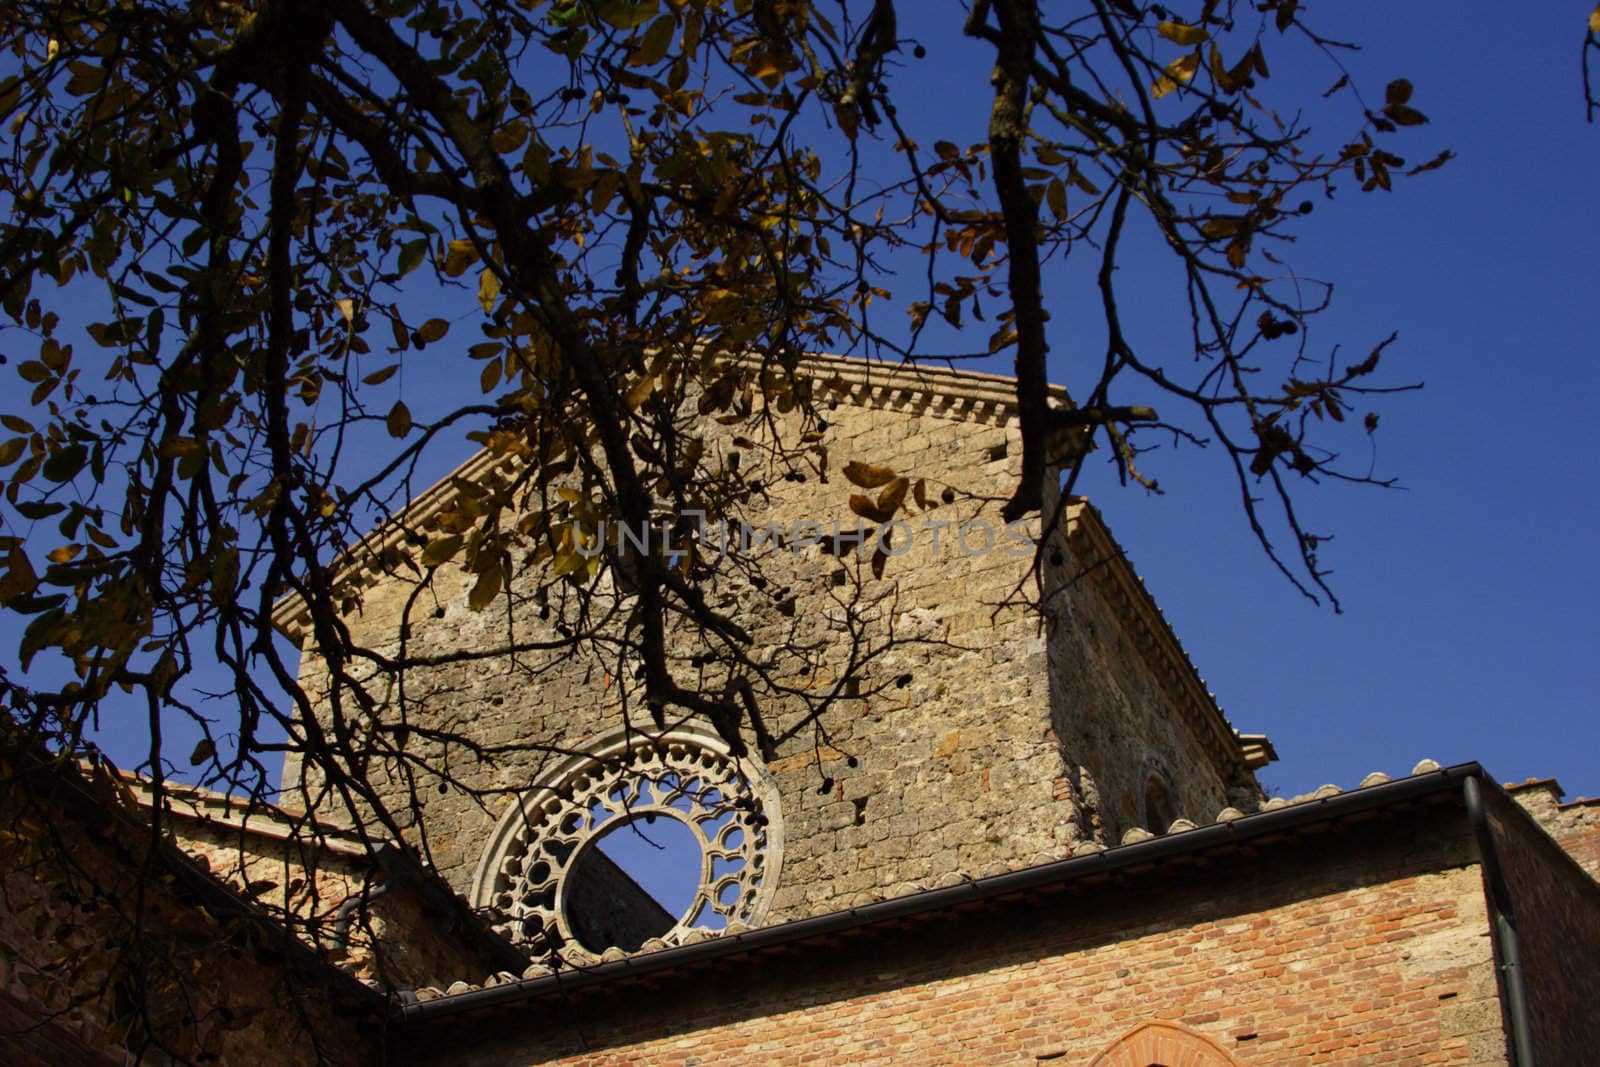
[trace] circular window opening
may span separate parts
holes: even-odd
[[[507,810],[496,829],[475,876],[471,900],[491,916],[495,929],[537,956],[551,956],[582,966],[614,953],[631,954],[652,944],[681,945],[692,930],[713,934],[761,924],[782,857],[777,788],[759,766],[732,757],[718,738],[685,728],[656,739],[625,731],[551,767]]]
[[[704,856],[696,833],[676,817],[650,812],[618,820],[589,842],[575,859],[563,888],[567,923],[578,943],[595,955],[614,947],[630,952],[638,950],[647,940],[665,935],[682,921],[696,902],[702,882]]]

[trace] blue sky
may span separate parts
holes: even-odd
[[[1600,676],[1594,595],[1600,587],[1595,417],[1600,391],[1600,231],[1594,204],[1600,165],[1600,128],[1584,125],[1578,52],[1588,4],[1570,1],[1548,4],[1346,4],[1312,8],[1334,34],[1367,44],[1349,63],[1371,96],[1392,76],[1408,76],[1431,123],[1418,132],[1414,162],[1448,146],[1459,157],[1442,170],[1400,184],[1389,197],[1346,197],[1295,260],[1338,282],[1332,325],[1320,334],[1359,351],[1396,329],[1395,365],[1426,390],[1384,404],[1378,469],[1399,476],[1405,491],[1333,490],[1310,500],[1315,525],[1338,533],[1324,554],[1345,609],[1341,616],[1305,603],[1256,552],[1219,466],[1199,455],[1163,472],[1164,497],[1119,491],[1104,478],[1085,483],[1236,727],[1271,735],[1283,759],[1263,777],[1287,794],[1330,782],[1349,788],[1371,769],[1402,774],[1424,755],[1445,763],[1476,758],[1502,780],[1555,776],[1572,796],[1600,794]]]
[[[1305,499],[1311,526],[1338,535],[1323,553],[1345,613],[1308,603],[1276,573],[1252,541],[1221,457],[1191,450],[1155,459],[1165,496],[1118,488],[1094,461],[1079,488],[1095,500],[1236,727],[1270,735],[1283,758],[1263,778],[1281,793],[1298,793],[1328,782],[1350,787],[1371,769],[1403,774],[1419,759],[1480,760],[1501,780],[1556,775],[1572,794],[1600,794],[1600,719],[1595,708],[1597,624],[1589,601],[1600,586],[1594,408],[1600,397],[1596,325],[1600,279],[1594,199],[1600,170],[1600,128],[1584,125],[1579,64],[1586,0],[1564,0],[1515,10],[1485,3],[1346,4],[1312,8],[1322,29],[1366,47],[1345,61],[1369,98],[1379,99],[1389,78],[1408,77],[1431,124],[1409,134],[1398,150],[1416,163],[1450,147],[1458,157],[1443,170],[1399,183],[1390,195],[1344,195],[1319,207],[1293,262],[1337,283],[1336,301],[1316,340],[1359,355],[1394,330],[1396,379],[1424,381],[1426,390],[1383,403],[1376,469],[1401,480],[1403,491],[1324,489]],[[930,55],[907,66],[906,117],[962,143],[981,139],[988,109],[982,53],[953,35],[922,39]],[[1070,386],[1100,355],[1083,289],[1070,274],[1051,288],[1052,376]],[[1135,326],[1148,345],[1171,343],[1172,291],[1159,261],[1135,255],[1125,268],[1151,295]],[[1273,81],[1319,92],[1337,76],[1329,67],[1279,64]],[[120,760],[138,762],[139,740],[121,730],[104,739]],[[393,385],[410,399],[430,386],[425,364]],[[908,14],[900,32],[918,32]]]
[[[1271,790],[1290,795],[1331,783],[1350,788],[1373,769],[1403,775],[1421,759],[1480,761],[1501,780],[1556,776],[1571,796],[1600,794],[1600,674],[1592,597],[1600,588],[1594,407],[1600,400],[1600,229],[1593,203],[1600,174],[1600,126],[1585,125],[1579,60],[1589,3],[1565,0],[1509,9],[1484,2],[1308,5],[1312,24],[1326,36],[1363,45],[1339,56],[1367,100],[1378,106],[1390,79],[1407,77],[1430,124],[1380,142],[1415,166],[1448,147],[1457,157],[1443,169],[1396,183],[1393,193],[1360,195],[1350,182],[1317,207],[1297,246],[1281,253],[1300,272],[1335,282],[1334,306],[1314,327],[1312,348],[1358,359],[1393,331],[1400,336],[1384,357],[1392,383],[1421,382],[1426,388],[1372,405],[1383,417],[1374,452],[1355,434],[1354,465],[1400,481],[1400,490],[1322,486],[1299,499],[1307,528],[1336,536],[1320,553],[1344,613],[1309,603],[1277,573],[1251,537],[1231,473],[1215,450],[1155,454],[1147,465],[1166,491],[1160,497],[1117,485],[1107,465],[1092,459],[1077,489],[1094,499],[1235,726],[1273,738],[1282,760],[1261,775]],[[927,60],[905,63],[907,124],[932,121],[960,144],[982,139],[987,115],[985,48],[944,34],[924,39]],[[1052,379],[1071,388],[1098,372],[1102,350],[1091,256],[1047,278]],[[1131,334],[1147,355],[1183,345],[1181,291],[1161,250],[1134,245],[1121,270],[1140,296]],[[1305,100],[1314,126],[1331,137],[1351,130],[1320,97],[1340,73],[1320,57],[1286,50],[1270,35],[1264,100]]]

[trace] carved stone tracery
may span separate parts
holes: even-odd
[[[759,925],[765,915],[781,862],[781,832],[777,824],[777,791],[766,772],[752,761],[731,756],[721,739],[691,727],[652,737],[636,731],[611,735],[542,774],[500,820],[474,878],[472,901],[495,917],[497,930],[541,956],[556,955],[577,966],[614,953],[584,942],[574,922],[573,873],[604,837],[635,828],[648,839],[651,826],[666,818],[688,827],[699,847],[700,879],[691,904],[658,939],[659,945],[681,944],[689,931],[720,933]]]

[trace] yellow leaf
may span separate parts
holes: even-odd
[[[354,301],[348,298],[342,298],[335,301],[336,306],[345,319],[347,323],[353,323]]]
[[[1170,21],[1163,21],[1158,24],[1157,29],[1162,36],[1182,46],[1189,46],[1197,44],[1207,39],[1208,35],[1207,31],[1201,27]]]
[[[893,513],[882,510],[871,497],[853,493],[849,499],[849,506],[852,512],[875,523],[881,523],[886,522],[893,517]]]
[[[61,564],[69,562],[81,552],[83,546],[75,543],[57,547],[49,552],[48,557],[51,562]]]
[[[500,590],[503,582],[503,572],[499,567],[495,567],[480,576],[469,593],[468,600],[469,609],[475,612],[481,611],[492,603]]]
[[[1008,326],[1003,325],[992,334],[988,344],[988,352],[993,354],[1017,342],[1018,334],[1016,330]]]
[[[851,460],[843,469],[844,476],[853,484],[866,488],[877,488],[886,485],[895,480],[896,473],[890,468],[874,466]]]
[[[1404,104],[1390,104],[1384,108],[1384,114],[1398,125],[1411,126],[1426,124],[1428,120],[1425,115],[1416,109]]]
[[[448,242],[444,271],[449,277],[458,277],[480,258],[476,246],[471,240],[459,239]]]
[[[1198,51],[1179,57],[1168,64],[1163,75],[1152,87],[1152,95],[1159,99],[1173,92],[1182,84],[1191,80],[1199,68],[1201,57]]]
[[[655,389],[655,375],[647,373],[641,376],[631,387],[626,394],[625,401],[629,411],[636,411]]]
[[[1590,15],[1588,21],[1588,28],[1591,33],[1600,34],[1600,3],[1596,7]]]
[[[425,566],[435,567],[447,562],[453,558],[463,545],[463,538],[458,535],[452,535],[430,541],[424,550],[422,556],[422,560]]]
[[[529,132],[527,124],[521,121],[514,121],[494,132],[491,138],[491,146],[494,151],[500,154],[508,154],[515,151],[525,143]]]
[[[658,7],[657,0],[596,0],[594,7],[595,14],[606,23],[619,30],[632,30],[642,25],[655,14]]]
[[[760,80],[769,88],[776,88],[781,82],[784,69],[777,59],[771,55],[763,54],[753,63],[750,71],[753,76]]]
[[[1059,222],[1064,222],[1067,217],[1067,205],[1065,184],[1058,178],[1050,181],[1046,189],[1046,202],[1053,217]]]
[[[903,477],[898,477],[883,490],[876,502],[878,509],[891,515],[899,509],[910,487],[910,481]]]
[[[486,268],[480,277],[480,282],[478,292],[478,300],[485,314],[491,313],[501,288],[498,276],[492,269]]]
[[[390,435],[397,438],[401,438],[407,435],[412,427],[412,418],[408,408],[403,401],[397,401],[386,418],[385,422],[386,428]]]
[[[664,15],[654,21],[628,59],[628,66],[652,66],[660,62],[665,56],[670,46],[675,25],[674,20],[670,15]]]
[[[1165,72],[1167,76],[1179,82],[1186,82],[1193,78],[1200,65],[1200,55],[1198,51],[1177,58],[1167,65]]]

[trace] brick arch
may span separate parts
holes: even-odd
[[[1092,1061],[1090,1067],[1222,1067],[1238,1067],[1238,1062],[1215,1042],[1193,1031],[1165,1022],[1147,1022],[1136,1027],[1121,1037]]]

